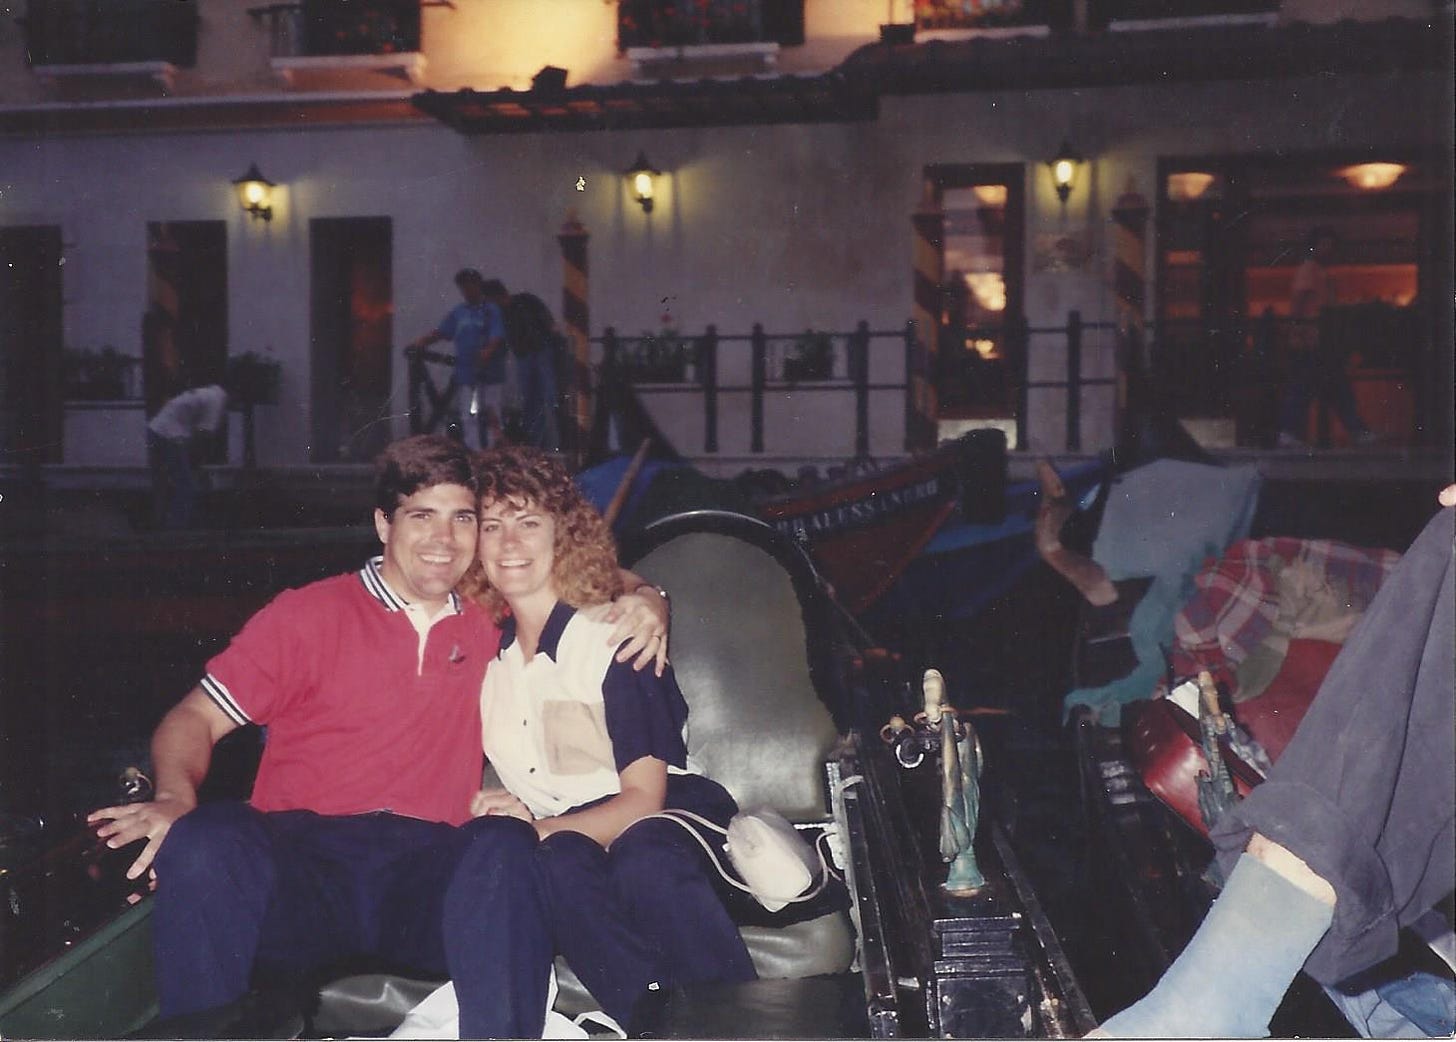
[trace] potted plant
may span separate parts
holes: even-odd
[[[678,333],[674,327],[666,324],[656,333],[644,331],[639,340],[639,352],[632,369],[636,379],[642,382],[680,382],[684,380],[692,351],[692,347],[687,338]]]
[[[808,329],[795,340],[791,354],[784,359],[783,378],[789,382],[831,379],[833,372],[834,347],[832,334]]]
[[[119,353],[114,347],[108,345],[99,350],[69,348],[62,353],[62,369],[65,398],[69,400],[92,401],[122,400],[132,396],[128,392],[132,367],[138,364],[139,359]]]
[[[235,402],[240,405],[277,404],[281,379],[281,365],[273,356],[250,351],[228,358],[226,381]]]

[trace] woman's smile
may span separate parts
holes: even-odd
[[[556,596],[552,575],[556,524],[555,519],[532,503],[520,504],[506,500],[487,503],[481,513],[479,556],[489,582],[511,603],[539,593],[549,595],[553,602]]]

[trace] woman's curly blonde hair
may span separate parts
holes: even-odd
[[[622,592],[615,545],[606,522],[583,495],[563,466],[542,450],[524,446],[505,446],[481,452],[475,459],[481,509],[502,499],[518,506],[531,505],[552,517],[555,524],[554,554],[552,579],[560,599],[577,608],[611,601]],[[507,614],[505,599],[490,585],[478,554],[458,586],[461,593],[482,605],[498,621]]]

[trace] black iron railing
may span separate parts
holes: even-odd
[[[270,4],[249,9],[250,16],[265,23],[269,32],[272,57],[372,56],[418,52],[421,48],[421,0],[300,0],[296,2]]]
[[[795,45],[804,43],[804,0],[620,0],[618,7],[618,39],[620,48],[693,46],[744,43],[772,43]]]
[[[587,375],[590,392],[610,399],[613,387],[632,386],[642,399],[693,398],[702,421],[700,443],[676,446],[688,456],[720,454],[724,396],[747,401],[748,450],[755,454],[768,452],[766,414],[774,396],[835,396],[845,404],[831,415],[845,417],[845,446],[857,459],[870,457],[873,402],[903,401],[905,452],[935,445],[938,419],[923,410],[916,386],[935,379],[931,357],[910,323],[899,329],[874,331],[863,320],[852,330],[769,333],[758,323],[746,334],[721,334],[711,324],[700,335],[669,331],[621,337],[611,326],[595,339],[601,364]],[[1089,335],[1099,336],[1104,347],[1116,334],[1109,323],[1084,323],[1075,310],[1061,326],[1030,327],[1023,318],[1013,317],[997,329],[1007,356],[1017,446],[1027,447],[1033,392],[1063,391],[1065,426],[1062,444],[1066,451],[1081,452],[1084,441],[1083,397],[1090,388],[1109,388],[1118,381],[1116,364],[1108,375],[1089,377],[1084,371],[1084,345]],[[456,410],[452,354],[425,350],[409,352],[409,405],[412,433],[443,431]],[[577,368],[561,357],[556,364],[560,392],[567,401],[579,392],[572,383]],[[567,451],[584,451],[588,431],[564,431]],[[1106,444],[1111,430],[1089,440]],[[776,453],[793,452],[793,446],[773,446]]]
[[[749,451],[765,453],[765,400],[771,392],[789,390],[796,394],[836,395],[853,399],[853,454],[858,458],[869,457],[870,394],[875,391],[908,392],[908,381],[870,382],[870,352],[892,351],[909,359],[914,339],[912,330],[872,331],[863,320],[850,332],[810,330],[795,334],[769,334],[757,323],[749,334],[720,335],[711,324],[699,337],[657,333],[624,338],[609,326],[599,340],[602,350],[601,383],[619,379],[636,386],[650,385],[654,394],[702,396],[703,454],[719,453],[720,396],[749,394]],[[747,351],[748,384],[723,382],[724,356]],[[730,368],[741,373],[745,366],[738,364]]]
[[[924,30],[953,29],[976,29],[1027,26],[1047,26],[1065,30],[1076,24],[1075,4],[1070,0],[989,0],[973,5],[957,0],[914,0],[915,27]],[[1278,10],[1278,0],[1088,0],[1085,15],[1087,27],[1102,28],[1114,21],[1185,19],[1225,15],[1267,14]]]
[[[1090,15],[1095,25],[1117,20],[1157,20],[1207,17],[1225,15],[1271,14],[1278,11],[1280,0],[1090,0]]]
[[[1272,315],[1215,323],[1192,320],[1163,320],[1155,330],[1151,354],[1151,383],[1173,414],[1185,418],[1233,419],[1239,447],[1274,448],[1282,428],[1317,447],[1328,447],[1351,435],[1338,420],[1336,402],[1347,386],[1360,419],[1385,441],[1399,445],[1439,445],[1442,410],[1448,408],[1449,391],[1433,394],[1430,388],[1442,386],[1440,367],[1412,309],[1376,304],[1329,309],[1321,319],[1292,319]],[[1304,382],[1310,410],[1293,423],[1284,415],[1291,384]]]
[[[176,0],[30,0],[24,20],[28,63],[33,66],[166,62],[183,67],[194,66],[196,58],[198,18],[195,3]]]
[[[972,6],[957,0],[914,0],[914,14],[916,27],[924,30],[979,28],[1036,25],[1057,25],[1070,20],[1071,8],[1069,0],[992,0]]]

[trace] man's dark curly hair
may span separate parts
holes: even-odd
[[[443,435],[414,435],[391,444],[375,459],[375,506],[390,519],[402,501],[420,490],[443,484],[459,485],[473,492],[478,492],[478,482],[470,450],[460,443]]]

